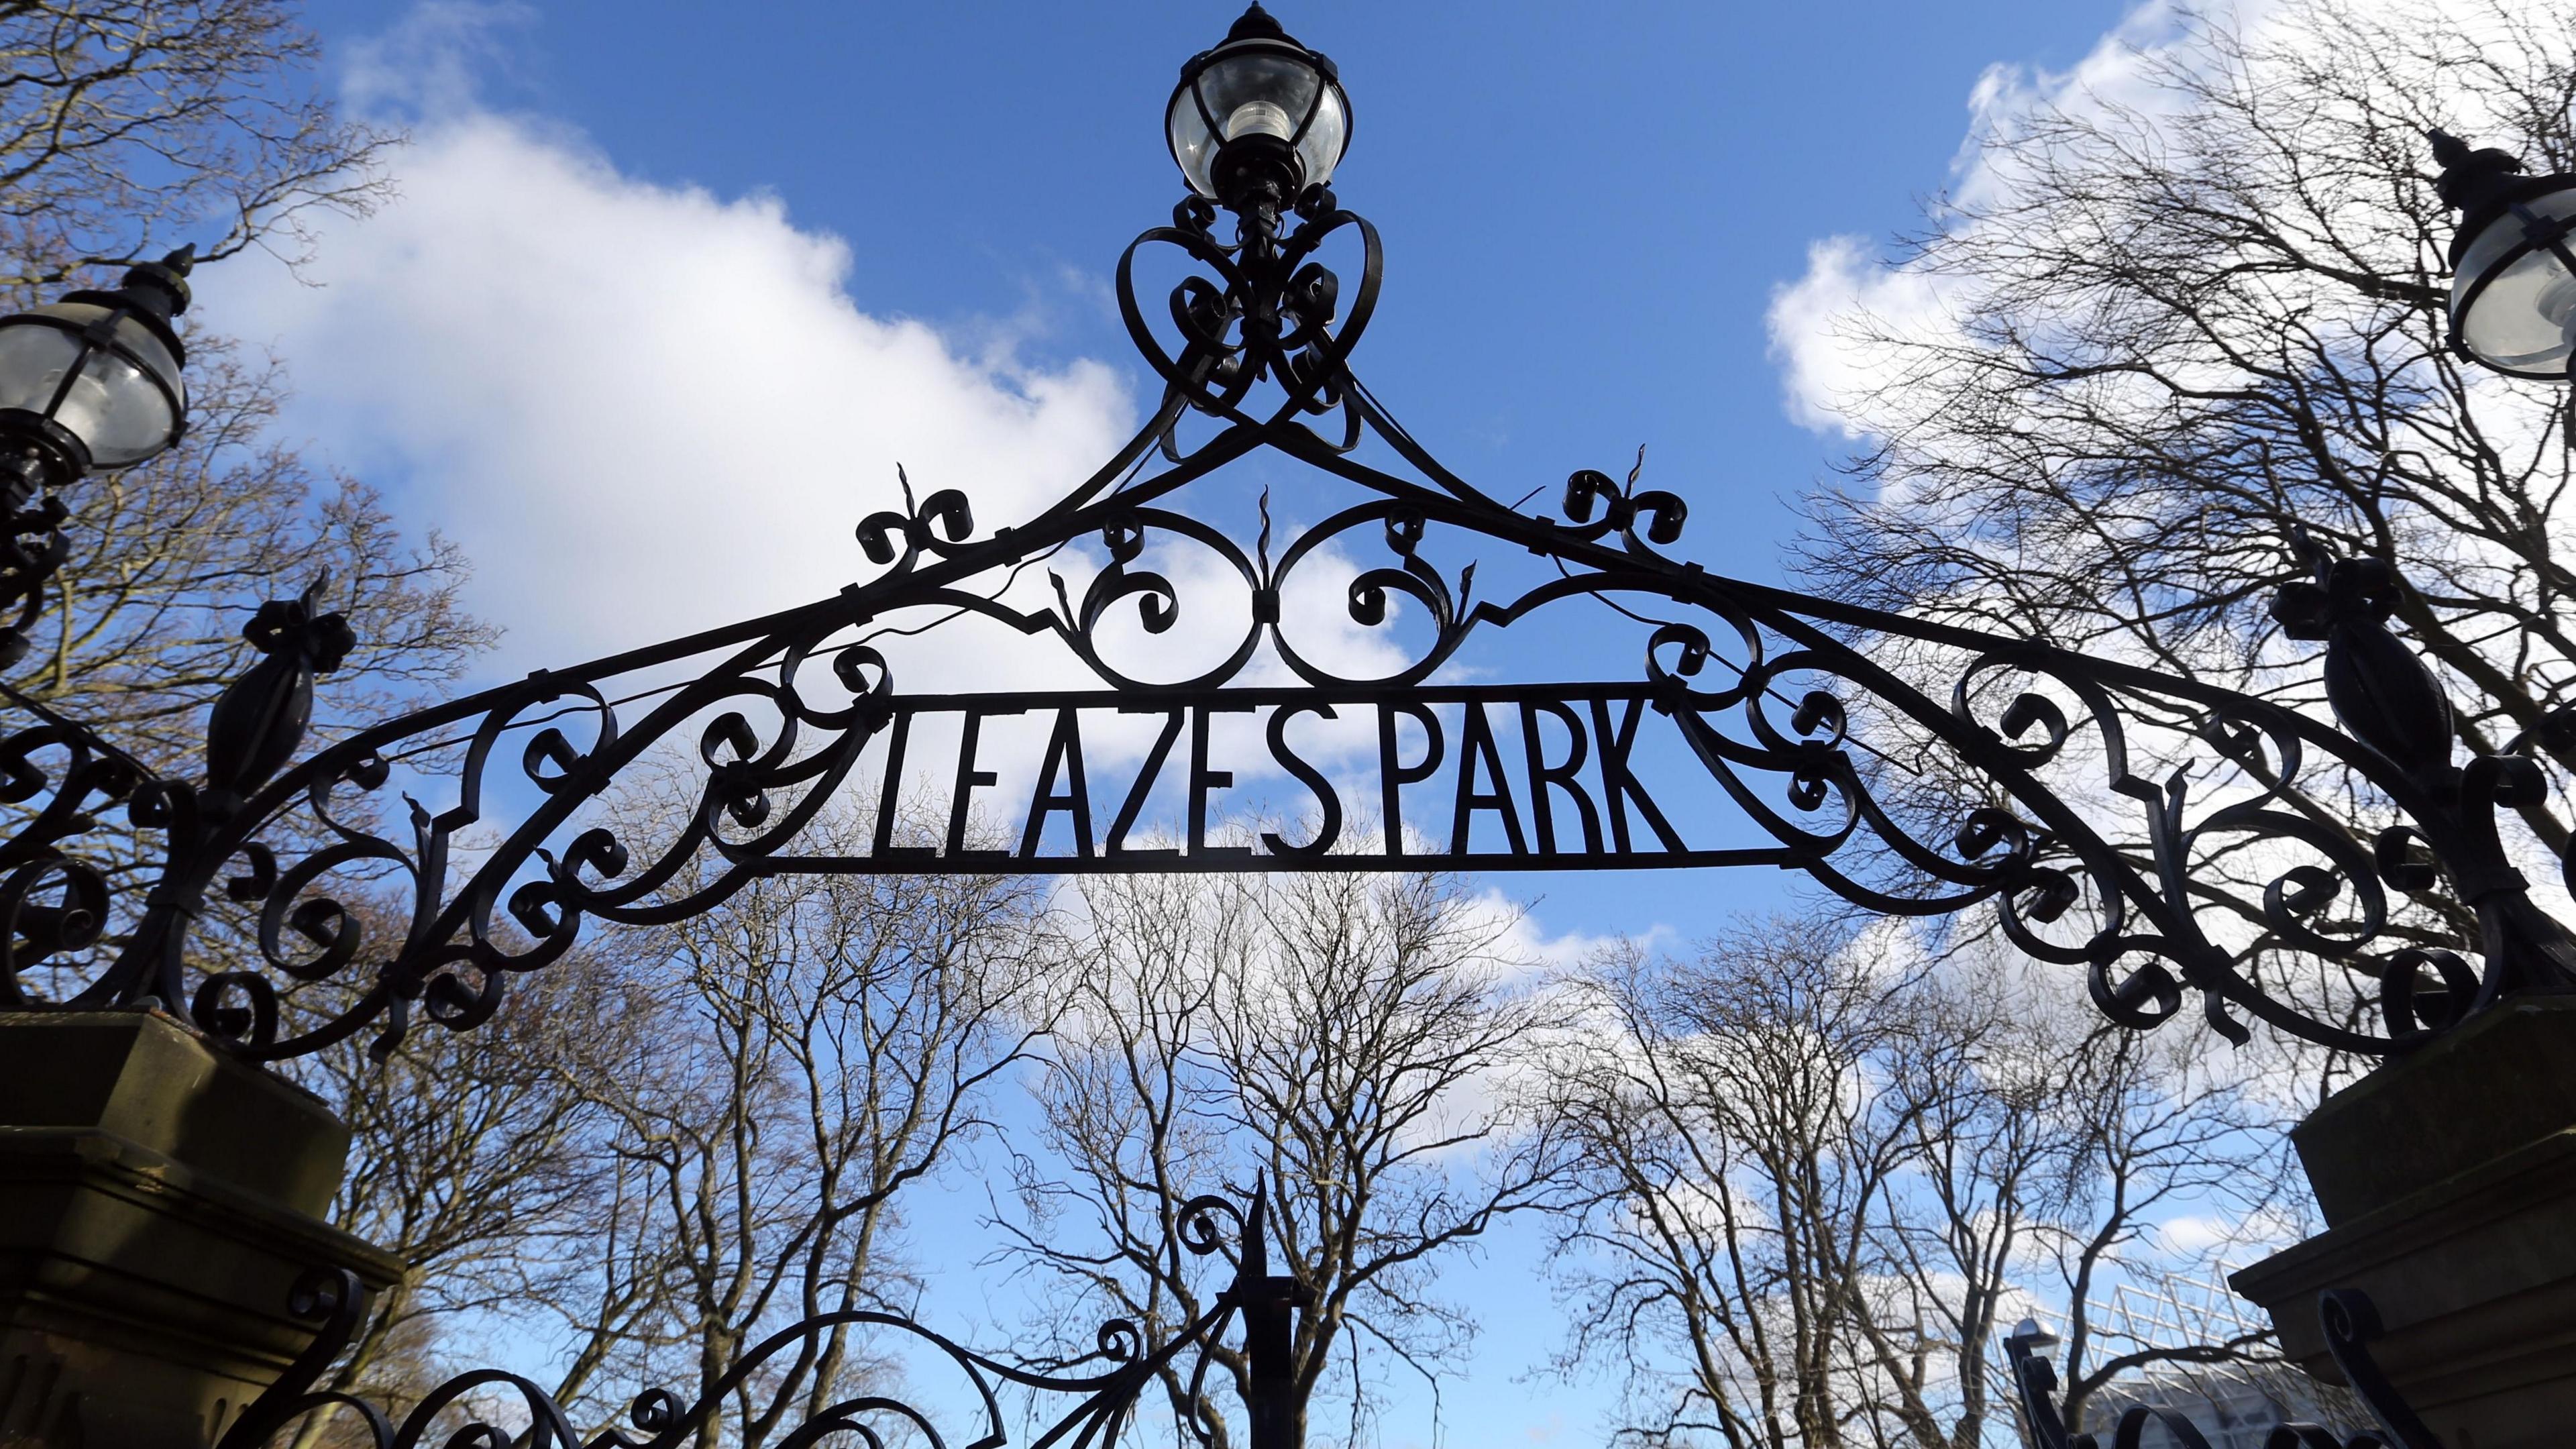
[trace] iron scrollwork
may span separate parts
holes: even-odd
[[[1208,869],[1623,868],[1760,863],[1798,871],[1871,910],[1932,917],[1983,905],[2021,950],[2085,973],[2099,1010],[2126,1027],[2156,1027],[2195,1001],[2211,1028],[2241,1039],[2253,1020],[2356,1053],[2402,1052],[2511,993],[2576,987],[2576,945],[2516,869],[2539,853],[2510,823],[2548,796],[2563,720],[2457,766],[2441,686],[2388,626],[2398,583],[2380,566],[2301,541],[2314,575],[2282,590],[2277,614],[2289,635],[2323,643],[2325,695],[2342,725],[2257,697],[2084,654],[1722,578],[1672,553],[1688,522],[1681,496],[1589,468],[1571,473],[1552,515],[1504,504],[1448,470],[1383,408],[1350,367],[1383,274],[1377,231],[1314,187],[1283,218],[1259,207],[1224,244],[1197,200],[1129,247],[1116,273],[1122,317],[1164,390],[1152,417],[1099,471],[1027,521],[986,529],[961,491],[940,488],[857,525],[874,577],[798,608],[509,684],[355,731],[294,762],[312,683],[348,645],[317,590],[253,623],[266,658],[217,705],[203,782],[161,780],[74,722],[44,717],[0,743],[0,799],[18,811],[0,854],[0,1005],[158,1005],[256,1060],[296,1056],[369,1029],[384,1052],[422,1021],[465,1030],[496,1011],[509,978],[559,960],[590,921],[651,924],[706,910],[758,875],[783,871]],[[1289,718],[1375,710],[1383,733],[1380,847],[1275,831],[1219,848],[1199,833],[1200,786],[1223,770],[1191,754],[1192,839],[1175,853],[1119,855],[1149,779],[1100,820],[1078,784],[1081,710],[1162,709],[1159,763],[1207,713],[1267,709],[1272,759],[1336,822],[1351,815],[1281,735]],[[898,841],[880,807],[873,851],[814,854],[801,841],[819,813],[943,709],[967,723],[1027,709],[1054,712],[1057,736],[1017,850],[968,841],[962,799],[981,779],[969,745],[944,841]],[[906,694],[882,634],[924,611],[974,615],[1061,647],[1099,682],[1093,694]],[[1469,640],[1574,604],[1603,606],[1605,644],[1626,631],[1629,671],[1594,684],[1452,685]],[[1182,490],[1265,448],[1356,494],[1275,548],[1268,496],[1250,543],[1175,503]],[[1339,614],[1398,661],[1367,678],[1340,673],[1282,601],[1327,558],[1344,567]],[[1451,851],[1416,853],[1402,842],[1402,801],[1439,762],[1392,755],[1400,728],[1440,746],[1434,708],[1453,713]],[[695,810],[657,834],[612,810],[621,779],[676,750],[694,757]],[[1232,608],[1217,657],[1175,680],[1121,658],[1110,622],[1154,636]],[[1626,762],[1641,728],[1672,732],[1718,808],[1661,810]],[[147,887],[122,887],[81,846],[111,809],[160,850]],[[2269,973],[2285,959],[2375,987],[2381,1031]],[[1199,550],[1241,603],[1190,597],[1160,551]],[[1079,588],[1053,563],[1051,600],[1008,589],[1020,571],[1065,556],[1098,561]],[[1140,295],[1139,258],[1160,251],[1190,270],[1155,307]],[[1478,572],[1478,543],[1553,571],[1507,583]],[[242,914],[227,960],[205,948],[213,903]],[[1721,813],[1761,842],[1718,847],[1691,836]],[[1507,764],[1489,707],[1524,734],[1526,768]],[[77,990],[40,994],[29,982],[41,966],[87,976]],[[1348,287],[1323,259],[1355,245],[1361,270]],[[1908,770],[1959,788],[1912,789]]]
[[[955,1375],[951,1396],[980,1421],[961,1432],[943,1432],[943,1406],[865,1390],[824,1406],[784,1429],[783,1445],[853,1442],[875,1449],[913,1434],[932,1449],[999,1449],[1019,1441],[1034,1449],[1112,1449],[1126,1433],[1146,1392],[1162,1383],[1180,1429],[1201,1446],[1218,1442],[1217,1426],[1205,1420],[1211,1352],[1240,1320],[1251,1388],[1247,1410],[1250,1449],[1285,1449],[1290,1316],[1309,1296],[1294,1277],[1269,1273],[1264,1190],[1257,1182],[1245,1205],[1221,1194],[1192,1198],[1175,1214],[1178,1246],[1193,1255],[1230,1258],[1234,1275],[1208,1308],[1158,1343],[1133,1319],[1115,1318],[1098,1325],[1091,1352],[1036,1368],[977,1353],[903,1315],[854,1308],[820,1314],[779,1330],[748,1350],[694,1401],[657,1386],[631,1400],[624,1427],[604,1426],[586,1440],[546,1389],[522,1375],[499,1369],[476,1369],[437,1383],[398,1417],[357,1394],[316,1387],[365,1325],[366,1296],[361,1282],[346,1269],[314,1269],[295,1282],[287,1307],[316,1334],[287,1370],[225,1429],[215,1449],[253,1449],[289,1442],[311,1414],[332,1414],[356,1425],[373,1449],[409,1449],[432,1442],[456,1449],[668,1449],[691,1441],[745,1387],[774,1365],[813,1355],[832,1340],[865,1337],[875,1350],[915,1347]],[[1011,1390],[1026,1394],[1032,1405],[1071,1402],[1062,1412],[1032,1411],[1039,1428],[1015,1442],[1002,1400]]]
[[[2386,1432],[2365,1431],[2346,1437],[2314,1423],[2295,1422],[2276,1425],[2266,1437],[2262,1449],[2444,1449],[2380,1368],[2369,1346],[2382,1332],[2376,1310],[2368,1294],[2346,1288],[2320,1294],[2319,1307],[2326,1344],[2340,1374]],[[2024,1425],[2037,1449],[2106,1449],[2098,1433],[2073,1433],[2055,1397],[2059,1383],[2052,1363],[2036,1351],[2040,1344],[2017,1334],[2006,1339],[2007,1363]],[[2150,1430],[2179,1449],[2213,1449],[2192,1419],[2172,1409],[2137,1404],[2125,1410],[2113,1426],[2107,1449],[2140,1449]]]

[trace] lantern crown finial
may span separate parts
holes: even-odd
[[[169,252],[157,261],[139,263],[127,271],[120,288],[130,299],[130,303],[137,311],[148,311],[165,321],[186,311],[193,296],[187,280],[195,261],[195,247],[191,242]]]
[[[2463,232],[2473,229],[2466,223],[2493,210],[2500,209],[2515,188],[2512,179],[2527,171],[2523,160],[2499,148],[2474,148],[2458,137],[2437,128],[2428,131],[2433,157],[2443,167],[2434,184],[2444,206],[2464,212]]]
[[[1267,12],[1258,0],[1254,1],[1230,28],[1225,39],[1229,42],[1251,39],[1270,39],[1294,42],[1277,20]]]

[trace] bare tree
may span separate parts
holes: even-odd
[[[575,1085],[574,1054],[601,1052],[624,1028],[601,963],[578,951],[515,990],[497,1014],[476,1031],[415,1031],[400,1052],[380,1060],[354,1040],[292,1063],[295,1078],[322,1097],[349,1128],[352,1151],[330,1215],[334,1225],[402,1258],[405,1275],[368,1303],[366,1320],[322,1387],[357,1393],[398,1414],[441,1377],[435,1369],[442,1332],[466,1320],[523,1316],[527,1302],[559,1296],[587,1275],[596,1253],[589,1234],[591,1207],[608,1189],[601,1112]],[[329,1443],[331,1414],[308,1419],[297,1444]]]
[[[2151,1280],[2172,1246],[2161,1241],[2161,1226],[2179,1214],[2211,1225],[2260,1224],[2273,1213],[2294,1220],[2305,1202],[2288,1155],[2286,1103],[2249,1089],[2242,1064],[2221,1055],[2203,1038],[2158,1039],[2107,1031],[2056,1057],[2067,1087],[2058,1109],[2074,1136],[2066,1202],[2036,1224],[2056,1277],[2035,1295],[2057,1306],[2062,1318],[2064,1409],[2077,1424],[2088,1402],[2125,1376],[2159,1364],[2281,1361],[2270,1334],[2204,1325],[2198,1341],[2147,1343],[2104,1338],[2095,1308],[2113,1282]]]
[[[154,768],[176,765],[192,748],[196,712],[245,662],[238,626],[258,602],[328,571],[337,583],[329,599],[359,623],[360,652],[324,685],[325,718],[376,713],[407,687],[447,680],[489,636],[456,607],[462,559],[440,539],[407,544],[373,493],[354,480],[320,471],[266,436],[284,392],[276,363],[244,360],[229,342],[198,327],[190,334],[190,434],[170,453],[140,469],[86,480],[70,494],[73,550],[16,689],[107,729]],[[379,164],[391,139],[342,120],[306,76],[319,44],[284,0],[89,0],[0,5],[0,288],[28,306],[68,279],[102,280],[116,267],[189,239],[204,263],[252,247],[302,251],[301,219],[313,208],[362,213],[387,192]]]
[[[1554,1105],[1578,1151],[1584,1198],[1562,1227],[1559,1261],[1575,1324],[1561,1368],[1617,1364],[1630,1388],[1624,1438],[1649,1445],[1719,1442],[1736,1449],[1902,1444],[1922,1449],[1975,1449],[2009,1430],[1990,1377],[1995,1327],[2007,1314],[2041,1307],[2066,1323],[2083,1394],[2156,1361],[2217,1361],[2251,1349],[2246,1343],[2141,1345],[2093,1362],[2083,1357],[2094,1294],[2158,1250],[2157,1227],[2182,1204],[2241,1216],[2267,1204],[2282,1180],[2277,1144],[2233,1082],[2214,1082],[2133,1038],[2070,1031],[2071,1010],[2005,963],[1918,962],[1898,935],[1790,916],[1743,924],[1681,963],[1622,948],[1593,963],[1574,987],[1589,1029],[1551,1072]]]
[[[1083,890],[1088,926],[1073,955],[1073,996],[1057,1068],[1040,1091],[1045,1154],[1024,1157],[1010,1259],[1057,1277],[1074,1298],[1136,1322],[1158,1340],[1211,1306],[1221,1270],[1181,1252],[1176,1215],[1193,1195],[1261,1190],[1276,1253],[1310,1297],[1291,1342],[1298,1433],[1330,1374],[1346,1377],[1354,1440],[1373,1402],[1362,1355],[1378,1350],[1428,1377],[1464,1345],[1473,1324],[1437,1295],[1434,1269],[1505,1217],[1549,1202],[1556,1163],[1552,1141],[1513,1102],[1508,1076],[1545,1020],[1505,942],[1510,925],[1444,876],[1315,875],[1276,878],[1106,877]],[[1208,1395],[1192,1399],[1184,1365],[1162,1381],[1175,1410],[1221,1444],[1234,1442],[1229,1411]],[[1238,1350],[1219,1346],[1210,1358],[1241,1393],[1250,1367]]]
[[[151,772],[194,779],[206,705],[255,658],[240,632],[258,605],[329,575],[326,603],[351,617],[360,645],[319,687],[316,725],[325,734],[386,712],[455,677],[492,635],[460,607],[464,559],[440,537],[407,538],[372,489],[301,457],[270,434],[285,391],[281,369],[199,326],[190,318],[190,431],[175,448],[138,469],[84,479],[64,492],[70,552],[29,635],[34,650],[4,681],[20,710],[41,710],[92,728]],[[301,254],[300,220],[315,206],[361,212],[384,192],[378,164],[388,139],[341,121],[305,76],[317,44],[283,0],[95,0],[79,4],[0,4],[0,289],[16,307],[45,302],[64,281],[112,282],[114,265],[191,239],[205,260],[256,247]],[[121,915],[99,952],[119,950],[151,849],[112,812],[82,844],[118,889]],[[45,962],[27,983],[54,997],[75,989],[99,963],[94,954]],[[243,942],[221,922],[200,937],[210,957],[240,953]]]
[[[2173,10],[2179,33],[2106,61],[2119,83],[2046,89],[2026,105],[1997,107],[1973,154],[1972,179],[1899,244],[1895,265],[1930,299],[1921,310],[1846,306],[1808,347],[1839,352],[1856,380],[1829,404],[1863,441],[1843,488],[1816,498],[1802,562],[1808,578],[1840,598],[2020,634],[2321,709],[2314,646],[2285,641],[2268,608],[2278,585],[2307,573],[2300,531],[2342,554],[2384,561],[2403,582],[2395,619],[2452,689],[2460,745],[2487,752],[2530,732],[2561,765],[2576,763],[2576,734],[2550,722],[2576,695],[2576,654],[2566,629],[2570,401],[2564,388],[2516,383],[2480,372],[2444,350],[2445,249],[2454,222],[2435,194],[2426,129],[2443,126],[2522,153],[2539,172],[2576,165],[2576,36],[2560,8],[2514,0],[2373,5],[2300,0],[2239,23],[2227,11]],[[2475,949],[2474,921],[2443,885],[2400,900],[2390,942]],[[2273,943],[2259,904],[2271,871],[2236,861],[2241,880],[2208,901],[2242,917],[2251,962]],[[2539,842],[2566,845],[2570,802],[2548,793],[2520,807]],[[1926,763],[1930,777],[1889,789],[1952,800],[1977,788]],[[2355,983],[2331,977],[2307,998],[2333,1014],[2357,1010]],[[2370,799],[2329,800],[2367,845]]]
[[[1888,1198],[1917,1134],[1920,1107],[1865,1083],[1865,1067],[1918,1048],[1884,984],[1851,967],[1850,934],[1780,918],[1715,941],[1686,972],[1627,948],[1598,963],[1582,984],[1587,1014],[1609,1024],[1599,1044],[1573,1051],[1554,1074],[1567,1131],[1579,1144],[1586,1198],[1563,1232],[1576,1312],[1570,1355],[1629,1364],[1636,1419],[1622,1434],[1641,1443],[1675,1444],[1706,1433],[1731,1447],[1845,1445],[1861,1393],[1861,1321],[1875,1310],[1870,1288],[1895,1269],[1884,1253]]]
[[[359,640],[346,662],[318,683],[322,731],[380,715],[453,678],[493,634],[464,613],[457,592],[466,572],[462,554],[440,537],[409,541],[374,492],[353,478],[321,472],[266,436],[283,396],[278,370],[237,366],[230,348],[219,343],[192,361],[191,432],[178,448],[141,468],[82,480],[73,490],[72,557],[54,583],[54,603],[30,634],[35,650],[10,682],[16,690],[91,724],[156,769],[192,774],[207,702],[255,658],[240,629],[262,600],[293,595],[318,576],[330,577],[325,603],[350,615]]]
[[[929,1175],[983,1126],[987,1089],[1012,1074],[1046,1025],[1038,976],[1048,935],[1044,895],[1025,879],[1009,877],[777,877],[752,884],[720,908],[670,924],[608,932],[598,948],[616,964],[629,1031],[574,1056],[574,1086],[609,1118],[598,1188],[582,1223],[605,1250],[595,1270],[546,1302],[572,1336],[557,1397],[580,1400],[603,1369],[674,1370],[706,1396],[760,1338],[802,1318],[851,1307],[902,1310],[903,1271],[895,1240],[903,1189]],[[844,1396],[868,1372],[863,1343],[836,1329],[736,1388],[729,1409],[701,1427],[699,1443],[757,1446]]]
[[[312,207],[362,211],[384,193],[374,164],[389,139],[341,119],[308,79],[319,45],[285,0],[16,0],[0,7],[0,252],[0,287],[52,286],[84,266],[122,265],[190,239],[208,259],[257,246],[298,255],[309,242],[300,221]]]

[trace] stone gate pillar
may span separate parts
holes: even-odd
[[[2232,1277],[2232,1286],[2270,1312],[2285,1349],[2318,1377],[2339,1382],[2319,1324],[2318,1294],[2337,1287],[2363,1290],[2376,1305],[2385,1333],[2369,1346],[2380,1366],[2448,1449],[2562,1449],[2576,1442],[2576,999],[2537,996],[2505,1001],[2408,1058],[2393,1062],[2332,1096],[2291,1133],[2328,1230]]]
[[[169,1017],[135,1010],[88,1013],[0,1013],[0,1449],[202,1449],[310,1340],[310,1330],[286,1315],[290,1284],[308,1266],[345,1266],[378,1290],[405,1270],[401,1261],[322,1221],[343,1169],[349,1133],[317,1099],[279,1077],[224,1054]]]

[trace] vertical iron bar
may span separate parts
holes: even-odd
[[[1303,1449],[1298,1423],[1293,1364],[1292,1313],[1303,1296],[1293,1275],[1270,1276],[1266,1232],[1266,1186],[1257,1178],[1234,1293],[1244,1315],[1248,1366],[1246,1397],[1249,1449]]]

